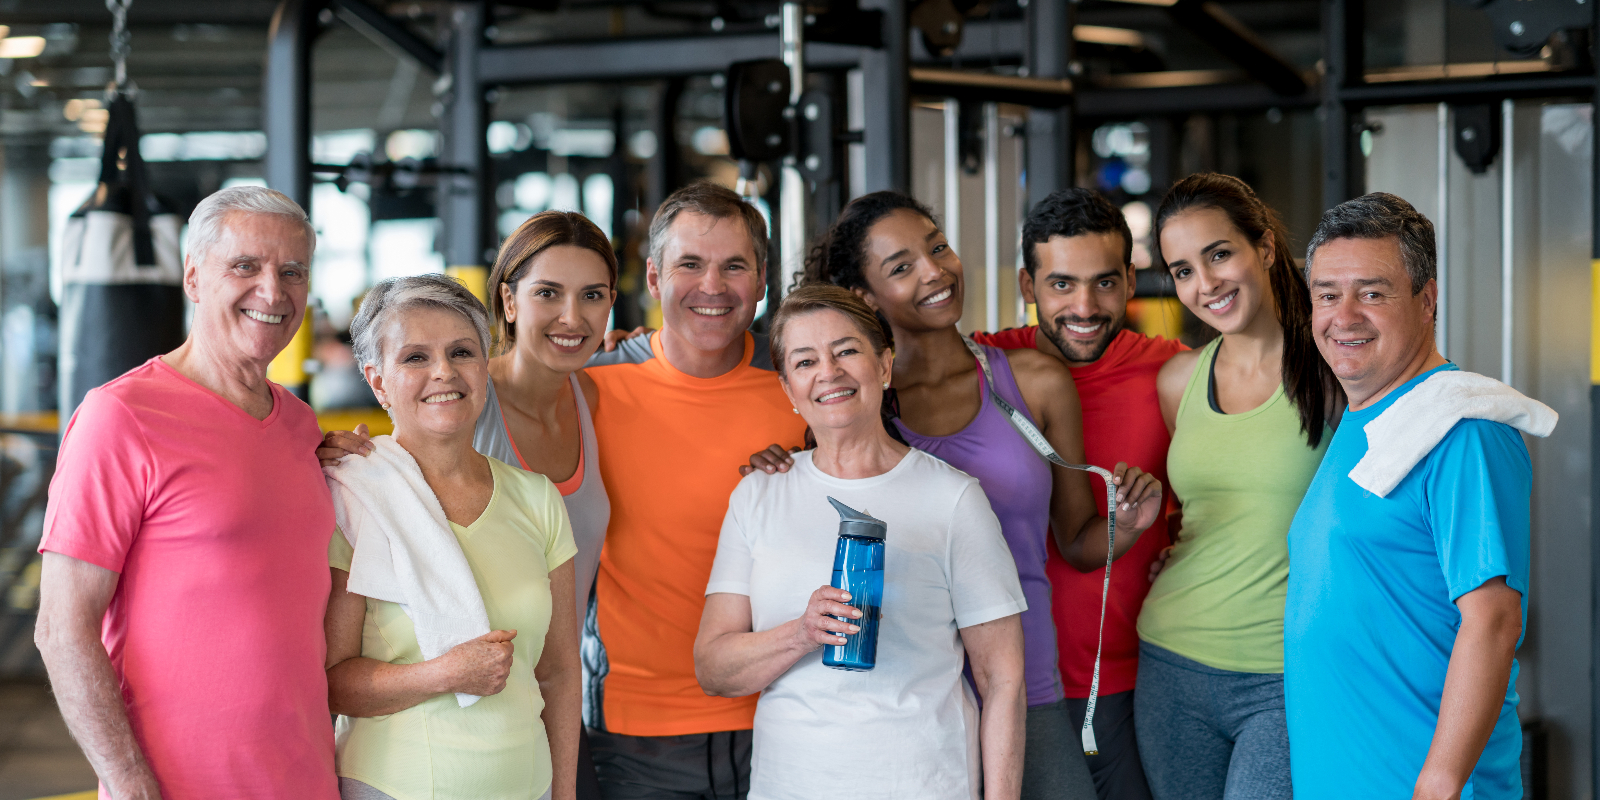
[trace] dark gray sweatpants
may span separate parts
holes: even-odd
[[[1065,700],[1028,708],[1026,716],[1026,733],[1021,800],[1096,800],[1095,791],[1083,753],[1079,729],[1073,725]]]
[[[588,735],[603,800],[745,800],[750,785],[752,741],[752,730],[673,736],[633,736],[591,729]]]

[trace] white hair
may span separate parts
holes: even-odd
[[[316,232],[301,206],[282,193],[265,187],[245,185],[222,189],[208,196],[198,204],[188,220],[187,253],[201,259],[221,236],[224,221],[230,213],[267,214],[291,218],[304,226],[309,251],[314,253],[316,245]]]
[[[483,353],[488,356],[490,340],[488,313],[484,305],[457,279],[441,274],[425,274],[381,280],[367,293],[350,327],[354,356],[362,371],[369,365],[382,367],[382,348],[381,333],[392,314],[419,307],[439,308],[459,313],[469,321],[477,332]]]

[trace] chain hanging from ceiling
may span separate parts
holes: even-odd
[[[126,18],[132,0],[106,0],[106,7],[111,12],[113,19],[112,31],[109,37],[110,47],[110,55],[115,67],[114,80],[111,90],[115,92],[126,92],[129,88],[126,66],[127,58],[131,51],[131,35],[127,29]]]

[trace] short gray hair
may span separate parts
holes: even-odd
[[[350,327],[355,360],[362,371],[369,365],[381,367],[382,355],[381,332],[393,314],[421,307],[442,309],[456,312],[469,320],[477,333],[483,353],[488,356],[490,339],[488,313],[484,305],[457,279],[441,274],[424,274],[414,276],[391,278],[379,282],[367,293]]]
[[[187,252],[200,258],[221,236],[223,222],[228,215],[234,213],[275,215],[289,218],[301,223],[304,227],[310,253],[314,253],[316,246],[316,232],[302,207],[284,194],[262,186],[244,185],[222,189],[208,196],[197,205],[188,220]]]
[[[1335,239],[1370,239],[1397,238],[1404,266],[1411,280],[1413,295],[1420,293],[1429,281],[1437,279],[1436,237],[1432,223],[1405,200],[1392,194],[1377,191],[1343,203],[1325,212],[1308,245],[1305,267],[1308,278],[1316,250],[1322,245]]]

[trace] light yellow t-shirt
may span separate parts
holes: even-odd
[[[477,521],[466,527],[451,524],[483,597],[491,629],[516,629],[512,670],[503,691],[460,709],[453,694],[442,694],[396,714],[367,718],[336,718],[336,764],[338,775],[360,781],[399,800],[445,800],[453,798],[539,797],[551,784],[553,776],[547,736],[540,716],[544,705],[533,670],[540,659],[552,611],[548,573],[577,554],[562,498],[548,479],[489,458],[494,484],[493,496]],[[389,663],[408,664],[423,661],[412,622],[397,603],[367,599],[362,656]],[[348,571],[354,552],[343,535],[336,533],[329,544],[330,566]]]

